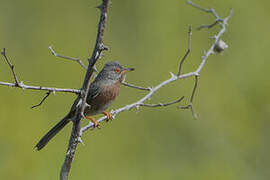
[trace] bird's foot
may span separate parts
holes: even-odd
[[[87,120],[88,119],[89,120],[94,124],[93,127],[96,128],[96,127],[100,129],[100,125],[98,121],[93,118],[89,116],[85,116]]]
[[[113,119],[113,115],[109,112],[105,111],[102,113],[107,116],[107,120],[105,121],[109,122],[108,121]]]

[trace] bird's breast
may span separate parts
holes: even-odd
[[[101,91],[95,98],[88,102],[87,102],[90,106],[89,110],[88,108],[86,114],[89,115],[95,115],[101,113],[107,109],[115,99],[118,95],[120,87],[121,82],[116,82],[116,83],[109,85],[103,86]]]
[[[102,93],[101,91],[100,96],[103,96],[101,97],[105,99],[103,100],[109,101],[113,100],[118,96],[120,87],[120,82],[117,82],[111,85],[108,85],[104,87],[103,88]]]

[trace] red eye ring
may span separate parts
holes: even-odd
[[[113,70],[117,73],[120,73],[120,68],[118,67]]]

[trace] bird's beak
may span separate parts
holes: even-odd
[[[128,72],[133,71],[136,69],[134,68],[126,68],[120,73],[123,74],[124,74]]]

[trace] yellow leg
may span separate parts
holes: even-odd
[[[84,116],[93,123],[94,123],[94,128],[99,127],[100,126],[98,121],[93,118],[89,116]]]
[[[113,117],[111,113],[106,111],[104,111],[103,114],[107,116],[107,120],[105,121],[109,122],[108,121],[113,119]]]

